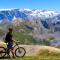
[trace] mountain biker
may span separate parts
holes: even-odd
[[[15,39],[14,41],[12,33],[13,29],[11,28],[9,28],[5,38],[5,42],[9,44],[7,45],[8,51],[8,56],[11,50],[13,57],[14,59],[15,55],[14,57],[14,51],[13,42],[15,42]]]

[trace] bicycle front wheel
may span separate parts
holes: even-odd
[[[24,57],[26,53],[26,50],[22,47],[18,47],[15,51],[16,58],[17,57]]]

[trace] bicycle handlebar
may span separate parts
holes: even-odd
[[[16,41],[15,44],[18,45],[20,44],[20,41]]]

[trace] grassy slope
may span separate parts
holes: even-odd
[[[42,43],[42,40],[37,41],[37,39],[34,39],[33,36],[29,35],[29,33],[32,33],[32,30],[27,28],[26,25],[28,26],[31,26],[26,24],[22,24],[23,25],[17,26],[15,27],[15,31],[13,32],[13,34],[15,36],[16,40],[19,40],[21,42],[21,44],[29,44],[30,45],[30,44],[44,44],[44,45],[49,45],[49,41],[46,40],[44,40],[44,43]],[[23,31],[20,31],[20,30],[23,30]],[[52,39],[52,38],[49,38]],[[20,32],[19,31],[20,31]]]
[[[13,34],[17,41],[18,39],[21,43],[22,44],[33,44],[33,37],[29,35],[28,34],[32,32],[32,31],[28,29],[23,25],[16,27],[15,28],[15,32],[14,30]],[[19,32],[19,30],[23,29],[22,30],[24,31]]]

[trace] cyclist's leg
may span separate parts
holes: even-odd
[[[7,49],[7,54],[9,58],[10,56],[10,47],[8,42]]]
[[[13,59],[15,57],[14,48],[13,43],[8,44],[11,46],[9,46],[11,53],[12,51]]]
[[[15,55],[14,48],[11,48],[11,51],[14,59]]]

